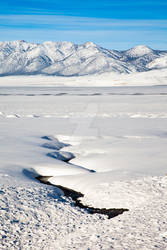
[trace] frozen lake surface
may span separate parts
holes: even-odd
[[[0,94],[0,191],[1,201],[0,205],[2,214],[0,221],[0,245],[2,249],[19,249],[20,246],[27,249],[83,249],[166,249],[167,239],[167,218],[166,214],[167,204],[167,156],[166,152],[167,144],[167,86],[122,87],[27,87],[0,87]],[[38,175],[49,176],[49,182],[56,185],[61,185],[83,193],[84,197],[80,200],[85,204],[100,208],[126,208],[130,211],[110,220],[104,216],[87,214],[84,210],[75,208],[70,200],[62,196],[62,191],[54,187],[45,186],[37,182],[34,177]]]

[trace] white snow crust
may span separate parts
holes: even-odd
[[[86,88],[26,86],[26,80],[23,87],[0,87],[0,94],[0,216],[0,249],[33,249],[37,250],[42,249],[88,249],[118,249],[122,250],[147,249],[166,249],[167,241],[167,186],[166,167],[167,157],[166,153],[167,143],[167,104],[166,100],[167,86],[151,86],[97,87]],[[95,214],[88,214],[86,210],[75,207],[73,201],[64,196],[63,191],[55,187],[42,184],[35,179],[36,175],[48,176],[50,183],[73,189],[84,194],[81,200],[83,204],[99,208],[126,208],[130,211],[109,220],[106,216]],[[64,44],[64,51],[68,50],[73,45]],[[93,45],[88,43],[88,47]]]
[[[167,207],[166,195],[167,181],[165,177],[160,177],[148,178],[144,181],[140,180],[141,182],[139,193],[142,186],[150,191],[147,194],[148,198],[142,205],[122,215],[109,220],[104,217],[106,216],[92,215],[88,214],[83,211],[72,206],[70,200],[60,198],[60,193],[57,189],[36,184],[28,184],[16,185],[8,177],[1,176],[0,203],[1,208],[0,225],[0,230],[1,240],[0,238],[1,249],[47,249],[51,250],[58,249],[95,249],[99,250],[114,249],[166,249],[167,239],[166,211]],[[5,178],[10,180],[10,184],[1,185]],[[140,187],[134,183],[130,189]],[[147,193],[144,191],[143,195]]]

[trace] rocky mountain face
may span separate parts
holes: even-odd
[[[154,69],[167,68],[167,51],[154,50],[146,46],[140,45],[125,51],[111,50],[103,48],[91,42],[89,42],[79,45],[68,42],[53,42],[49,41],[42,44],[30,43],[22,40],[20,41],[0,42],[0,76],[11,75],[43,74],[47,75],[68,76],[77,76],[100,73],[110,72],[121,73],[142,72]]]

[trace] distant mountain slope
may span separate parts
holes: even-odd
[[[25,41],[21,40],[22,41],[0,42],[0,76],[11,75],[41,74],[63,76],[79,76],[100,73],[112,72],[119,73],[144,72],[153,69],[167,68],[167,51],[154,50],[146,46],[141,45],[125,51],[109,50],[101,47],[91,42],[80,45],[74,44],[70,42],[53,42],[49,41],[42,44],[29,43]]]

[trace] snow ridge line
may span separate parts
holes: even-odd
[[[159,92],[153,93],[144,93],[140,92],[128,93],[121,93],[113,92],[103,93],[99,92],[89,93],[73,93],[63,92],[61,93],[62,92],[55,94],[46,93],[46,94],[14,94],[10,94],[0,93],[0,96],[7,97],[5,96],[10,96],[14,97],[19,96],[33,97],[46,96],[60,96],[60,97],[65,95],[68,96],[89,96],[87,97],[92,96],[90,97],[95,96],[127,96],[155,96],[159,95],[162,96],[166,96],[167,94],[167,92],[157,93]]]
[[[167,114],[166,112],[156,113],[145,112],[123,113],[116,113],[118,114],[112,113],[103,113],[99,114],[95,113],[79,114],[75,113],[69,113],[68,115],[58,114],[21,114],[15,113],[5,114],[4,112],[0,112],[0,118],[7,119],[26,118],[68,118],[72,117],[77,118],[94,117],[105,118],[113,118],[117,117],[122,118],[126,117],[135,119],[139,118],[156,119],[156,118],[165,119],[167,118]]]

